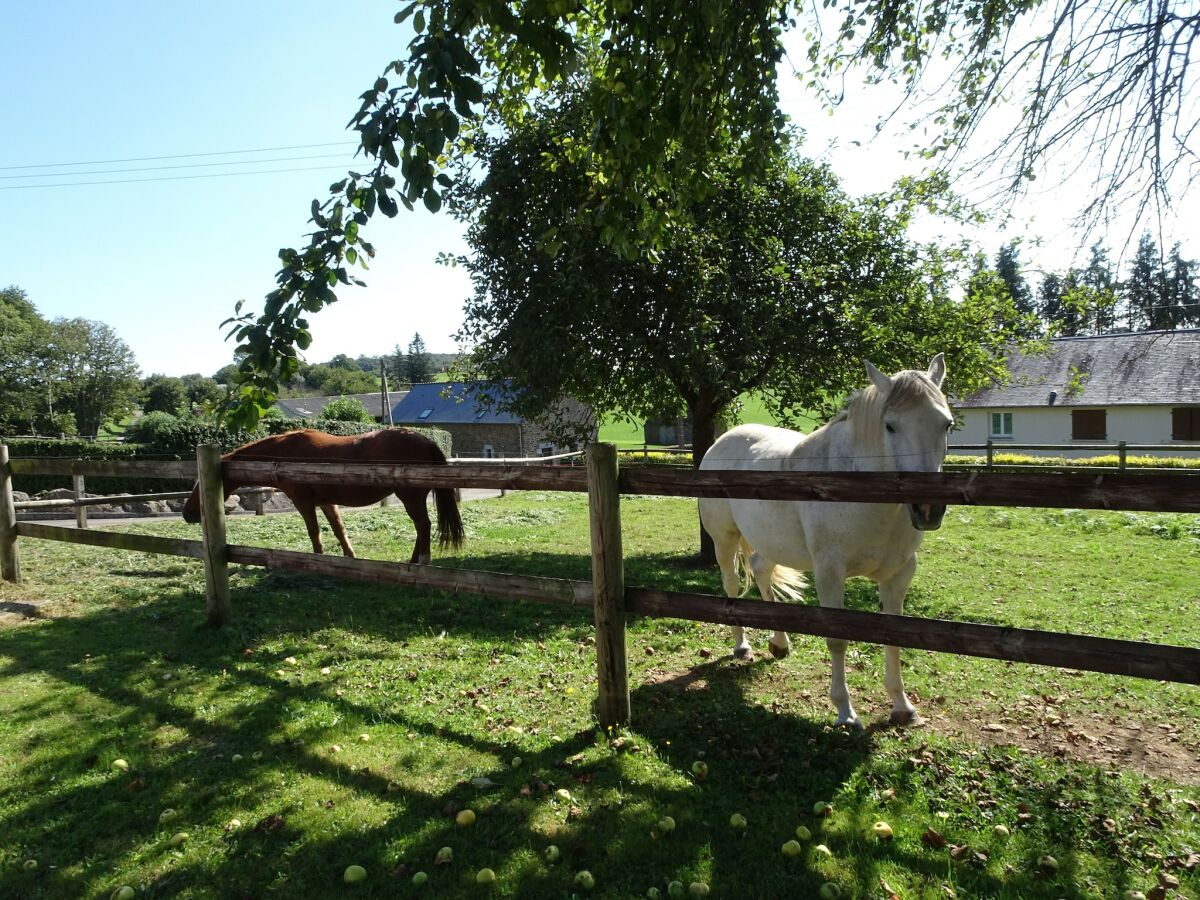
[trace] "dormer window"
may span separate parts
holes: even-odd
[[[433,408],[425,408],[418,416],[419,419],[425,419],[429,417],[433,412]]]

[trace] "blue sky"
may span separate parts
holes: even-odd
[[[218,328],[240,298],[255,310],[273,283],[278,249],[302,242],[310,203],[350,167],[354,143],[344,127],[363,92],[390,60],[403,55],[408,35],[391,22],[398,0],[263,0],[191,4],[114,1],[102,3],[8,4],[0,37],[0,120],[4,125],[0,153],[0,285],[18,284],[47,317],[82,316],[108,322],[134,350],[144,373],[211,373],[231,359],[232,347]],[[367,237],[380,250],[363,289],[342,289],[340,302],[315,317],[310,359],[385,352],[419,334],[433,351],[450,351],[470,284],[464,272],[435,264],[437,252],[462,250],[460,228],[450,217],[419,211],[369,225]],[[784,80],[784,108],[809,131],[809,152],[830,159],[852,193],[881,189],[910,168],[899,154],[911,141],[896,132],[859,148],[849,142],[867,139],[888,95],[862,92],[829,117],[796,84]],[[1025,254],[1032,265],[1066,266],[1079,242],[1061,214],[1070,191],[1063,180],[1051,180],[1043,193],[1021,204],[1011,233],[1038,233],[1046,242]],[[991,253],[1004,234],[990,229],[977,235]],[[77,183],[168,178],[117,184]],[[144,156],[169,158],[100,164]]]

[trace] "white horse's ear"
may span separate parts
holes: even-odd
[[[946,373],[946,367],[943,353],[938,353],[931,361],[927,370],[927,374],[931,381],[940,389],[944,381]]]
[[[864,360],[866,371],[871,381],[880,393],[885,395],[889,393],[892,387],[892,382],[890,377],[880,371],[868,360]]]

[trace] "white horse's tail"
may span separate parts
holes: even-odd
[[[807,579],[802,571],[779,565],[775,565],[771,572],[770,579],[771,589],[776,600],[782,599],[791,602],[804,602],[803,592],[807,585]],[[735,568],[738,574],[740,583],[740,596],[746,596],[755,581],[748,562],[753,550],[744,538],[741,538],[734,560]]]

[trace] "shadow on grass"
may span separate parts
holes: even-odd
[[[145,896],[323,897],[342,893],[341,871],[349,861],[365,866],[373,876],[354,896],[407,896],[413,870],[431,873],[430,897],[480,897],[472,874],[486,864],[501,877],[494,895],[526,898],[569,896],[575,871],[586,868],[597,876],[596,897],[638,896],[675,878],[686,883],[704,873],[717,897],[817,897],[825,862],[810,846],[794,861],[778,853],[798,823],[820,828],[811,805],[856,784],[842,827],[818,834],[838,859],[851,861],[840,882],[852,896],[876,896],[885,871],[902,870],[935,888],[947,879],[948,860],[907,845],[881,845],[865,837],[882,782],[871,765],[888,731],[849,732],[756,702],[750,684],[771,662],[744,665],[720,658],[632,691],[633,729],[613,746],[588,728],[550,741],[532,752],[504,734],[477,734],[449,720],[439,725],[391,702],[382,688],[377,700],[348,698],[323,681],[288,690],[247,660],[243,649],[267,639],[312,640],[334,628],[395,643],[445,630],[462,643],[580,637],[591,630],[588,610],[494,602],[243,568],[233,582],[234,625],[218,632],[201,627],[203,599],[191,590],[165,590],[156,600],[0,632],[0,678],[13,685],[22,676],[58,681],[62,692],[6,702],[8,729],[37,729],[31,737],[8,737],[8,755],[22,758],[0,795],[0,897],[106,896],[115,885],[109,872],[123,866],[149,871]],[[386,722],[398,737],[395,766],[439,765],[413,754],[426,741],[442,756],[465,752],[489,759],[482,790],[462,780],[446,788],[396,785],[387,766],[356,768],[317,746],[328,728],[313,725],[317,741],[289,739],[298,717],[319,706],[341,722]],[[953,882],[970,897],[1084,896],[1062,878],[1049,885],[1018,873],[1001,881],[993,872],[958,865]],[[315,827],[299,796],[280,787],[301,778],[319,782],[343,802],[387,811],[356,828]],[[1069,785],[1029,794],[1032,814],[1056,825],[1054,847],[1065,876],[1072,872],[1077,826],[1057,814]],[[580,577],[580,557],[534,553],[471,558],[470,567]],[[169,806],[207,832],[206,856],[171,856],[157,815]],[[264,805],[272,811],[225,833],[220,825],[241,808]],[[900,768],[917,792],[949,774]],[[129,773],[114,772],[108,763],[121,746],[137,745]],[[468,804],[481,813],[471,832],[456,827],[451,812]],[[234,766],[232,752],[262,747],[264,759]],[[752,823],[744,836],[727,827],[731,813],[742,812]],[[38,872],[22,872],[17,861],[27,853],[45,861]],[[548,866],[541,855],[551,841],[562,849],[563,861]],[[434,866],[434,856],[445,845],[458,857],[452,866]],[[670,835],[652,835],[663,814],[678,822]],[[706,779],[692,778],[691,764],[702,757],[710,767]],[[633,560],[651,577],[663,560]],[[101,719],[81,701],[79,691],[105,711]],[[556,787],[568,788],[579,799],[555,800]],[[359,658],[385,652],[364,646],[350,650]],[[519,770],[504,763],[518,753],[525,758]]]

